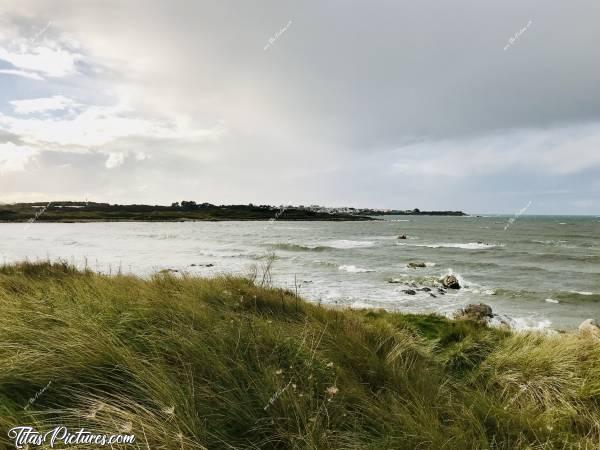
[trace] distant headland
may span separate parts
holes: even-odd
[[[433,211],[377,209],[344,207],[340,208],[325,207],[316,205],[304,206],[283,205],[279,206],[249,204],[245,205],[216,205],[209,203],[197,203],[193,201],[172,202],[171,206],[134,204],[125,205],[91,202],[55,201],[57,202],[44,202],[0,204],[0,222],[89,222],[112,221],[145,221],[152,222],[197,221],[279,220],[290,221],[354,221],[377,220],[377,216],[392,215],[416,215],[461,216],[467,215],[460,211]]]

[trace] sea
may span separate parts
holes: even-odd
[[[271,259],[271,281],[273,285],[297,292],[309,301],[341,308],[383,308],[390,311],[450,315],[468,303],[485,303],[518,330],[567,330],[576,328],[586,318],[600,319],[600,216],[498,216],[453,217],[431,216],[384,216],[372,221],[351,222],[257,221],[151,223],[145,222],[49,223],[0,223],[0,256],[5,264],[23,260],[62,260],[106,274],[134,274],[147,278],[162,270],[170,270],[177,276],[184,273],[201,276],[224,274],[245,275],[259,272],[259,279]],[[463,288],[438,292],[439,278],[454,273]],[[411,263],[424,263],[426,267],[410,268]]]

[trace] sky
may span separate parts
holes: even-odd
[[[185,199],[211,203],[300,204],[385,208],[461,210],[471,213],[516,213],[529,204],[527,214],[600,214],[600,3],[596,0],[572,0],[568,3],[537,0],[369,1],[262,1],[62,0],[1,0],[0,5],[0,202],[84,200],[118,203],[168,204]]]

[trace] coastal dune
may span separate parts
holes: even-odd
[[[269,286],[264,275],[253,278],[222,276],[209,278],[163,273],[144,279],[129,275],[108,276],[76,269],[68,264],[39,262],[8,265],[0,268],[0,437],[7,446],[7,430],[24,424],[43,430],[59,425],[108,433],[127,432],[135,435],[138,448],[187,448],[442,449],[492,448],[499,449],[600,448],[600,343],[594,335],[574,333],[514,333],[467,320],[451,320],[440,316],[403,314],[374,310],[331,309],[305,302],[293,292]]]

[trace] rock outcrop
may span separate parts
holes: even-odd
[[[455,313],[454,317],[457,319],[466,320],[470,320],[481,323],[487,323],[490,318],[494,317],[491,306],[481,303],[479,304],[470,304],[461,309]]]
[[[453,275],[446,275],[440,280],[442,284],[445,288],[455,289],[459,289],[462,287],[461,286],[457,278]]]
[[[407,265],[408,268],[425,268],[426,266],[427,265],[423,262],[409,262]]]

